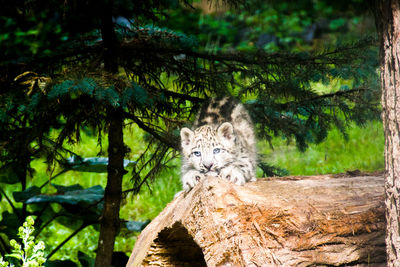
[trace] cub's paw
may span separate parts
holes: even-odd
[[[195,170],[191,170],[182,175],[182,180],[183,190],[186,192],[188,192],[197,184],[204,178],[204,175],[201,173]]]
[[[230,166],[221,170],[220,174],[222,178],[226,179],[238,185],[244,185],[246,182],[246,180],[241,170],[235,167],[231,166]]]
[[[205,176],[209,176],[218,177],[219,175],[219,173],[215,171],[210,171],[206,173],[205,172]]]

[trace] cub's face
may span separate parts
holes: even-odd
[[[218,175],[221,168],[234,160],[234,156],[235,138],[232,124],[225,122],[219,126],[217,130],[213,130],[211,126],[206,125],[198,128],[194,131],[187,128],[181,128],[181,142],[183,158],[190,167],[197,170],[202,173],[212,175]]]

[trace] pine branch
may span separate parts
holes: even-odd
[[[76,235],[82,230],[88,226],[87,224],[83,223],[82,224],[82,225],[72,233],[64,240],[54,249],[48,254],[47,259],[49,259],[66,243],[72,238]]]
[[[157,147],[155,152],[151,153],[151,157],[144,163],[139,171],[135,173],[134,178],[133,176],[134,182],[134,189],[133,187],[131,191],[133,191],[135,194],[139,192],[142,186],[150,179],[155,178],[158,173],[165,167],[165,164],[161,164],[166,155],[170,147],[161,145]],[[152,166],[150,170],[145,176],[143,179],[140,179],[140,174],[147,166]],[[145,153],[141,154],[141,158],[144,158]],[[146,150],[147,151],[151,145],[151,142]],[[128,190],[125,192],[129,192]]]
[[[180,147],[179,141],[174,138],[171,138],[167,136],[163,136],[161,135],[156,131],[152,128],[148,126],[140,120],[134,115],[130,113],[126,112],[124,112],[124,117],[130,119],[136,123],[139,127],[150,134],[155,138],[161,142],[166,144],[170,147],[179,151]]]
[[[170,91],[165,89],[156,89],[159,91],[164,94],[164,95],[173,97],[175,99],[186,100],[191,102],[192,103],[202,103],[206,100],[205,99],[197,97],[192,96],[187,94],[183,94],[175,92]]]
[[[233,62],[250,65],[280,65],[284,64],[301,65],[313,64],[315,65],[342,64],[348,62],[356,57],[360,57],[359,50],[373,45],[373,41],[367,39],[366,41],[347,46],[340,47],[332,51],[328,51],[323,53],[313,54],[299,53],[295,54],[291,53],[267,53],[262,50],[255,51],[246,53],[237,51],[235,52],[217,53],[202,52],[192,49],[184,49],[172,47],[166,47],[161,43],[153,44],[144,40],[126,41],[121,46],[121,51],[122,55],[142,54],[147,55],[149,54],[144,51],[156,51],[157,55],[163,57],[182,55],[189,57],[200,59],[204,59],[213,62]],[[350,54],[354,55],[354,57],[349,58]]]
[[[307,98],[299,100],[287,102],[283,104],[281,104],[281,107],[284,108],[289,106],[293,104],[300,105],[305,103],[309,103],[314,102],[320,100],[337,97],[344,97],[348,98],[353,94],[367,91],[371,91],[371,89],[365,88],[354,88],[356,89],[352,89],[344,91],[343,90],[334,92],[332,93],[324,94],[309,98]]]

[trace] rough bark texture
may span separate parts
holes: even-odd
[[[382,175],[374,176],[347,177],[324,176],[260,179],[242,186],[238,186],[218,178],[210,177],[204,180],[187,194],[181,193],[143,231],[137,241],[127,266],[287,266],[309,266],[332,265],[385,266],[386,257],[385,252],[384,179]]]
[[[385,132],[385,164],[386,174],[385,185],[386,201],[385,199],[386,209],[387,231],[386,238],[388,262],[388,266],[400,266],[400,130],[400,98],[400,5],[399,0],[380,0],[375,2],[375,6],[374,10],[380,44],[380,64],[383,114],[382,114]]]

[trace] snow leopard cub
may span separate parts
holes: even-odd
[[[206,176],[218,176],[228,180],[236,184],[241,185],[249,181],[255,181],[256,161],[256,154],[254,129],[249,115],[242,104],[230,97],[212,99],[202,107],[195,120],[192,129],[186,128],[182,128],[180,133],[181,137],[182,157],[181,177],[184,191],[188,192],[202,179]]]

